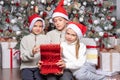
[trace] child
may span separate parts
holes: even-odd
[[[66,26],[69,19],[68,20],[68,15],[66,11],[63,6],[64,0],[61,0],[60,2],[54,11],[52,15],[52,20],[54,25],[56,29],[53,30],[47,33],[47,35],[49,38],[51,43],[55,43],[60,44],[63,40],[64,42],[64,38]],[[72,78],[72,72],[71,74],[70,70],[66,69],[64,67],[63,65],[65,64],[63,60],[60,60],[58,63],[59,67],[60,67],[64,68],[64,71],[63,70],[63,74],[61,75],[45,75],[47,76],[47,80],[71,80]]]
[[[56,29],[53,30],[48,32],[47,35],[50,39],[51,41],[51,43],[59,43],[63,41],[64,41],[64,36],[67,23],[69,19],[68,18],[68,14],[64,8],[63,5],[64,0],[61,0],[61,1],[53,12],[52,17],[52,21]]]
[[[21,70],[22,80],[42,80],[41,77],[39,70],[38,65],[37,65],[40,58],[39,47],[40,44],[43,44],[48,43],[48,42],[45,35],[42,34],[45,27],[45,23],[43,19],[39,16],[36,14],[31,15],[28,19],[29,21],[29,26],[30,34],[26,36],[23,37],[20,44],[20,48],[21,56],[20,54],[21,60],[21,64],[20,68]]]
[[[78,80],[104,80],[105,78],[105,76],[99,75],[95,73],[95,70],[90,64],[86,63],[86,47],[82,42],[81,44],[80,40],[84,34],[85,34],[87,29],[84,25],[77,23],[73,22],[69,22],[66,30],[65,37],[66,41],[61,43],[61,47],[63,48],[63,58],[65,62],[65,65],[66,69],[70,69],[72,72],[74,77]]]

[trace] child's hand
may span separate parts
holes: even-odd
[[[43,62],[40,60],[38,63],[38,65],[39,69],[40,69]]]
[[[65,66],[66,66],[64,61],[62,59],[60,60],[56,63],[60,68],[65,68]]]
[[[33,54],[35,54],[39,52],[40,50],[39,46],[34,46],[33,50],[32,51]]]

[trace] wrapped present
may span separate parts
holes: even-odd
[[[97,65],[98,65],[98,51],[99,50],[95,49],[91,48],[93,49],[87,49],[86,52],[87,58],[87,62]]]
[[[85,44],[85,45],[96,46],[97,44],[97,42],[92,38],[81,38],[81,40],[79,40]]]
[[[98,50],[99,46],[98,48],[97,43],[93,38],[82,38],[81,41],[82,42],[86,45],[87,49],[86,51],[87,57],[87,62],[97,65],[98,63]]]
[[[112,37],[108,37],[108,42],[110,45],[109,49],[110,48],[112,48],[116,46],[116,45],[120,45],[120,39],[115,37],[116,36],[110,36]]]
[[[59,73],[63,70],[58,66],[56,64],[61,58],[61,49],[59,44],[48,44],[44,45],[40,45],[41,60],[42,61],[44,62],[42,63],[40,73],[45,74],[54,74]]]
[[[12,69],[13,68],[19,68],[20,63],[18,61],[16,58],[16,55],[14,54],[16,51],[17,50],[13,48],[16,46],[17,42],[1,42],[2,52],[2,68],[8,68]]]
[[[2,65],[2,48],[0,43],[0,69]]]
[[[103,71],[112,72],[120,71],[120,53],[115,51],[108,51],[106,52],[105,50],[104,52],[100,52],[100,58],[101,62],[100,66]]]

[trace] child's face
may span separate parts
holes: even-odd
[[[42,21],[36,21],[32,29],[32,33],[37,34],[35,35],[42,33],[43,29],[43,25]]]
[[[53,22],[57,30],[61,31],[65,29],[66,27],[66,23],[69,22],[65,19],[61,17],[55,17],[53,20]]]
[[[76,32],[70,28],[69,27],[66,31],[65,36],[65,38],[68,43],[72,43],[76,41],[78,38]]]

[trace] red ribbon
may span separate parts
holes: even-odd
[[[13,55],[19,54],[19,60],[20,58],[20,51],[18,50],[16,50]]]
[[[13,54],[13,50],[14,49],[10,48],[10,69],[14,68],[13,67],[13,57],[12,52]]]
[[[96,46],[86,45],[87,48],[99,48],[99,46]]]

